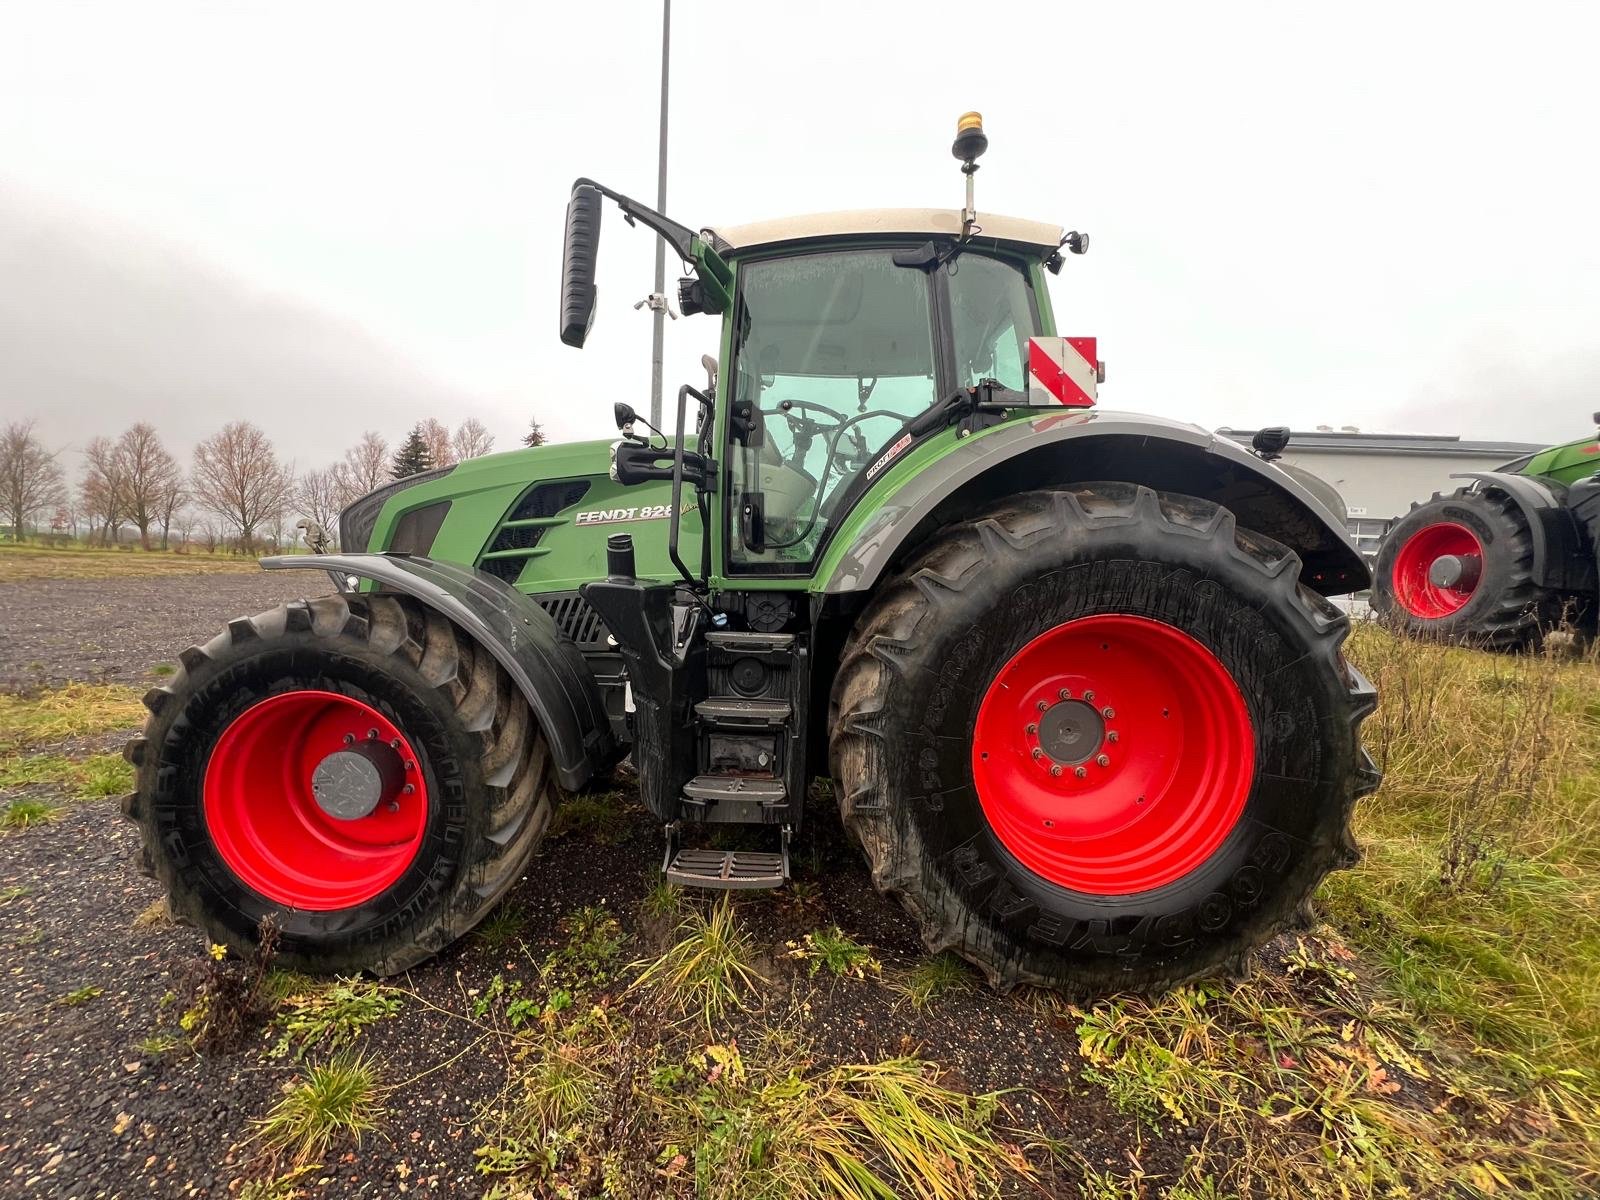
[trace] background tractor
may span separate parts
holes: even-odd
[[[1500,649],[1536,646],[1550,630],[1564,624],[1591,635],[1595,626],[1596,556],[1600,543],[1600,443],[1591,437],[1544,449],[1493,471],[1461,476],[1471,481],[1447,497],[1437,493],[1428,502],[1417,505],[1388,532],[1377,556],[1372,597],[1373,608],[1388,625],[1408,634]]]
[[[706,386],[679,389],[672,437],[616,404],[621,440],[517,450],[402,479],[355,502],[340,516],[340,554],[266,559],[265,567],[327,569],[339,593],[244,619],[181,655],[182,672],[149,694],[145,734],[128,749],[140,783],[126,805],[175,913],[238,947],[272,916],[288,963],[311,970],[399,972],[469,931],[524,873],[561,794],[599,785],[631,753],[643,803],[663,822],[667,878],[713,890],[782,886],[814,777],[826,775],[878,889],[903,901],[932,949],[954,948],[997,983],[1155,989],[1227,966],[1298,916],[1326,871],[1354,861],[1349,812],[1378,779],[1357,738],[1374,693],[1340,653],[1348,621],[1325,597],[1366,587],[1369,578],[1325,486],[1192,425],[1095,408],[1100,369],[1094,339],[1058,337],[1046,282],[1088,239],[1055,226],[976,212],[971,180],[987,143],[977,114],[966,116],[953,148],[968,179],[965,208],[844,212],[693,231],[594,181],[577,180],[566,212],[560,339],[581,347],[592,323],[602,203],[654,231],[686,264],[679,307],[720,324]],[[732,824],[756,850],[713,849],[715,827]]]

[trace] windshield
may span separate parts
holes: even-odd
[[[948,350],[942,367],[933,332],[941,287],[948,278],[957,387],[991,377],[1016,390],[1024,388],[1026,340],[1037,329],[1026,276],[1020,265],[965,253],[939,273],[894,265],[892,249],[830,251],[741,265],[734,356],[733,400],[737,411],[749,413],[750,436],[730,454],[735,525],[730,545],[732,565],[752,570],[795,571],[811,562],[831,526],[843,515],[839,503],[863,474],[874,476],[910,444],[901,428],[951,390]]]

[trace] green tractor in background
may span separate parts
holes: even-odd
[[[581,347],[593,318],[601,203],[654,230],[686,263],[679,306],[718,321],[720,347],[705,387],[682,386],[671,437],[616,404],[620,440],[517,450],[402,479],[354,502],[340,517],[341,554],[267,559],[264,567],[326,569],[339,591],[244,619],[181,655],[182,673],[149,694],[145,734],[128,747],[139,782],[125,809],[142,827],[144,864],[166,887],[174,913],[231,946],[248,947],[265,918],[277,922],[282,959],[308,970],[399,972],[460,939],[523,877],[562,794],[605,785],[630,754],[642,801],[663,823],[665,877],[702,889],[782,887],[815,777],[825,776],[879,890],[905,903],[931,950],[955,949],[1001,987],[1024,981],[1086,990],[1155,989],[1239,963],[1251,948],[1298,919],[1326,871],[1355,861],[1349,813],[1378,780],[1357,733],[1375,695],[1341,653],[1348,618],[1325,597],[1365,588],[1369,577],[1327,486],[1201,428],[1094,407],[1101,370],[1093,339],[1058,337],[1046,280],[1088,239],[1043,223],[976,213],[971,182],[987,138],[969,113],[953,146],[967,176],[966,207],[833,213],[695,232],[591,180],[574,184],[566,219],[560,339]],[[721,825],[744,826],[750,850],[714,849]]]
[[[1493,471],[1461,476],[1472,481],[1453,493],[1418,504],[1387,533],[1377,555],[1372,594],[1373,608],[1386,625],[1412,635],[1498,650],[1538,646],[1548,632],[1563,625],[1587,636],[1594,632],[1597,555],[1600,544],[1600,446],[1593,436],[1538,451]]]

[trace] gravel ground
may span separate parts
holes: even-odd
[[[210,1056],[150,1050],[145,1039],[173,1025],[167,997],[179,972],[202,958],[204,943],[195,931],[135,920],[161,897],[129,864],[137,835],[110,800],[51,798],[67,806],[59,822],[0,836],[0,951],[7,968],[0,994],[0,1197],[229,1196],[261,1173],[250,1133],[298,1069],[292,1060],[268,1057],[273,1031],[257,1029],[242,1049]],[[671,928],[639,912],[660,855],[660,828],[636,809],[619,839],[569,835],[547,842],[508,901],[525,919],[520,946],[493,946],[476,935],[393,983],[407,992],[400,1014],[373,1027],[361,1040],[393,1090],[378,1134],[335,1155],[308,1184],[309,1196],[481,1195],[487,1181],[474,1171],[479,1122],[509,1082],[508,1049],[471,1019],[472,1000],[498,975],[526,978],[562,940],[561,918],[583,905],[604,904],[617,912],[630,936],[628,956],[662,949]],[[742,916],[770,953],[768,1013],[799,1021],[825,1064],[913,1053],[935,1060],[973,1090],[1026,1088],[1008,1099],[1010,1123],[1047,1132],[1101,1164],[1120,1163],[1138,1138],[1130,1120],[1074,1079],[1075,1039],[1071,1024],[977,987],[951,996],[921,1015],[881,983],[810,978],[802,964],[781,958],[784,943],[831,923],[876,949],[888,977],[908,969],[922,954],[914,928],[898,907],[874,895],[863,864],[825,809],[813,821],[796,857],[801,890],[741,898]],[[153,664],[173,661],[179,648],[208,636],[226,620],[320,588],[321,576],[285,575],[0,584],[0,679],[29,686],[84,678],[143,682]],[[1143,1150],[1147,1170],[1181,1161],[1182,1141]],[[761,1016],[751,1016],[718,1033],[754,1046]],[[124,735],[109,735],[91,748],[106,749]]]
[[[308,571],[263,571],[258,573],[78,580],[46,580],[0,584],[0,689],[16,690],[81,681],[147,682],[152,665],[175,662],[179,650],[210,638],[229,618],[261,612],[293,598],[324,595],[333,589],[325,574]]]

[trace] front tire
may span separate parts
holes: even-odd
[[[279,928],[278,957],[284,965],[317,973],[401,972],[446,947],[473,927],[517,880],[549,822],[557,790],[546,745],[521,695],[491,656],[436,613],[399,598],[335,595],[234,621],[209,643],[183,652],[181,673],[145,697],[151,716],[126,755],[138,768],[138,789],[123,804],[142,831],[141,865],[165,886],[173,916],[202,928],[211,939],[247,951],[262,921],[271,918]]]
[[[1372,605],[1380,620],[1397,631],[1415,637],[1506,650],[1538,645],[1546,631],[1561,618],[1559,594],[1541,585],[1533,578],[1533,544],[1526,518],[1514,500],[1495,492],[1465,488],[1417,506],[1393,526],[1380,547],[1374,573]]]
[[[1327,870],[1356,861],[1348,820],[1355,799],[1376,786],[1377,775],[1360,747],[1357,726],[1374,705],[1372,689],[1339,653],[1349,620],[1298,583],[1300,560],[1278,543],[1236,529],[1232,514],[1211,503],[1117,482],[1021,495],[942,534],[874,600],[846,648],[833,696],[831,751],[845,822],[863,845],[878,889],[898,896],[918,921],[929,950],[955,949],[1000,987],[1029,982],[1081,991],[1156,990],[1240,964],[1249,950],[1303,915],[1310,895]]]

